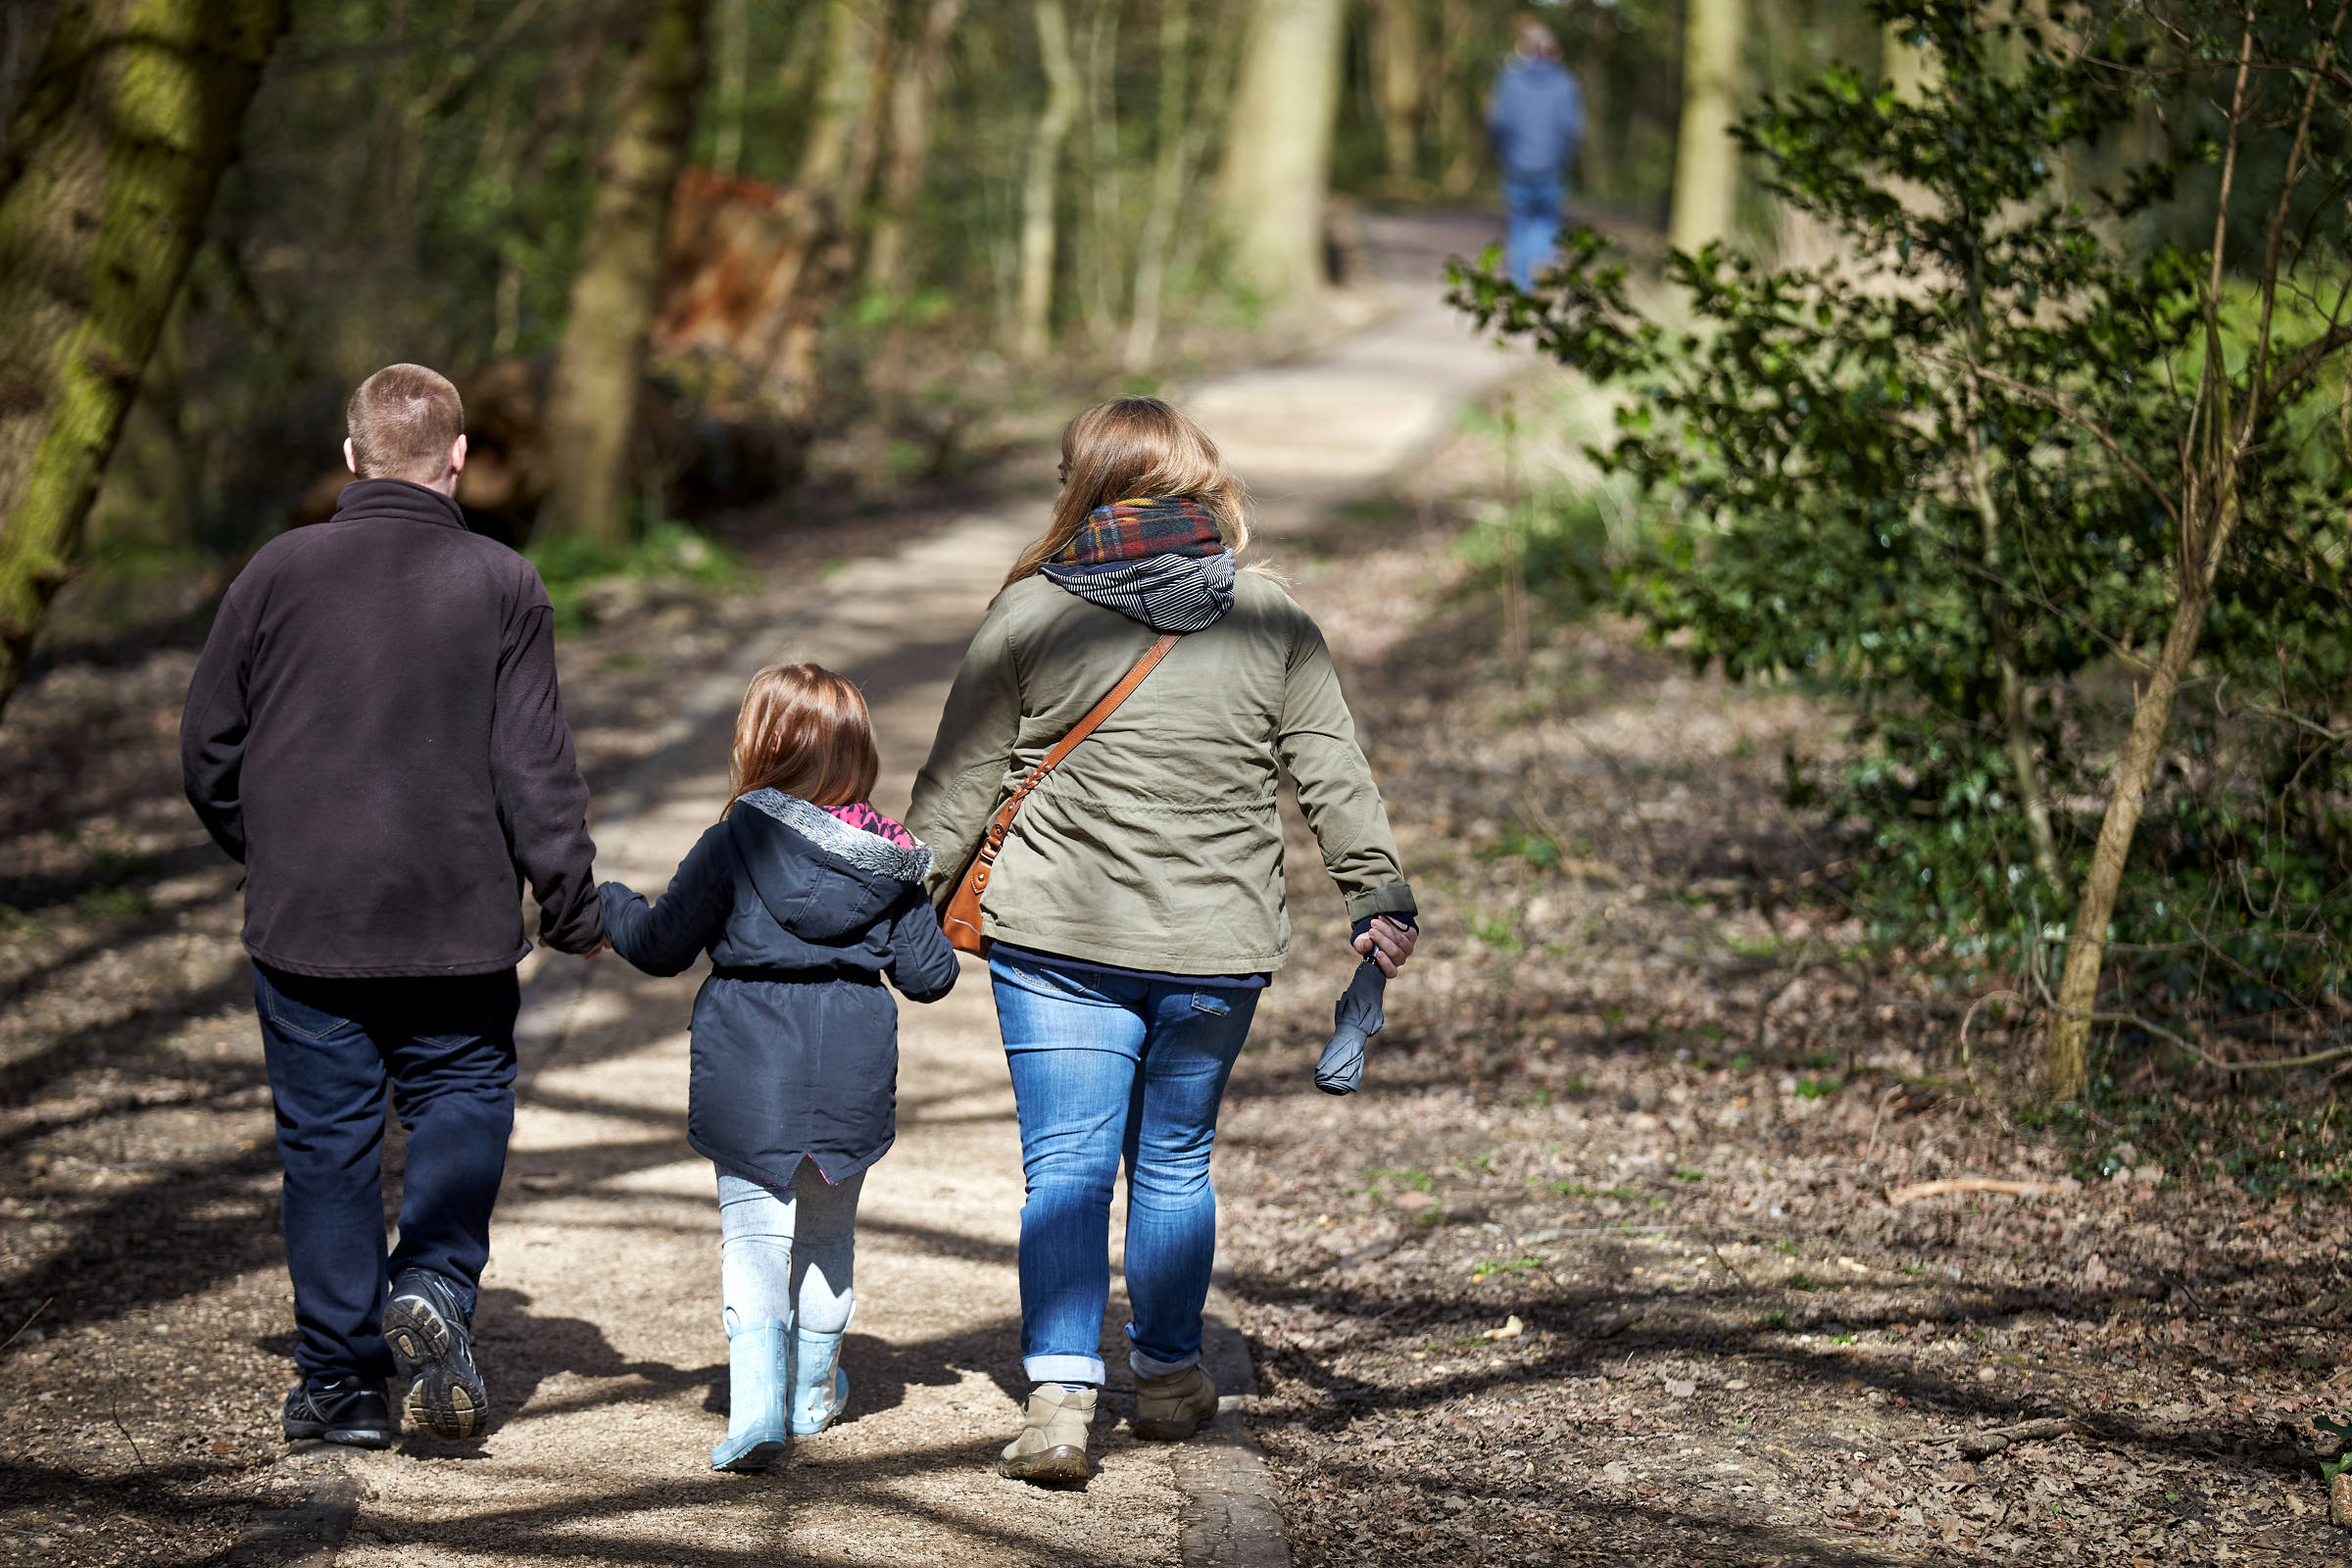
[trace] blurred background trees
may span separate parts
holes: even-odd
[[[1492,203],[1481,108],[1522,7],[1454,0],[286,0],[283,37],[245,107],[223,74],[217,184],[199,180],[201,220],[179,224],[149,332],[115,368],[124,394],[117,426],[90,442],[88,525],[8,514],[0,540],[14,563],[60,544],[59,564],[12,571],[80,579],[79,598],[135,618],[199,606],[255,542],[332,509],[340,398],[368,369],[404,357],[445,368],[467,393],[476,454],[464,497],[481,526],[518,543],[571,538],[621,550],[653,528],[732,507],[789,505],[813,451],[867,489],[960,462],[1004,416],[1059,385],[1116,390],[1230,356],[1267,331],[1305,332],[1349,264],[1351,203]],[[1785,63],[1876,46],[1858,0],[1757,0],[1756,25],[1657,0],[1527,7],[1557,31],[1593,111],[1575,199],[1625,227],[1661,223],[1673,206],[1686,32],[1707,35],[1711,127]],[[65,92],[44,51],[101,6],[24,0],[0,11],[0,115],[12,117],[4,177],[22,212],[43,211],[33,125],[15,115]],[[240,8],[167,5],[228,60]],[[1733,200],[1728,140],[1702,154],[1714,212]],[[16,315],[8,348],[30,364],[55,350]],[[28,648],[43,592],[9,610]],[[1767,232],[1772,214],[1750,199],[1739,220]]]
[[[445,368],[466,393],[474,451],[461,495],[477,526],[531,550],[551,578],[676,558],[790,525],[811,496],[873,496],[981,461],[1071,403],[1313,342],[1360,272],[1354,215],[1368,204],[1497,215],[1484,104],[1523,18],[1550,28],[1586,101],[1568,214],[1624,245],[1623,273],[1588,239],[1533,297],[1463,279],[1477,309],[1608,382],[1635,421],[1605,461],[1640,489],[1639,526],[1610,534],[1607,591],[1653,629],[1741,679],[1803,681],[1854,714],[1843,751],[1788,760],[1789,785],[1843,835],[1839,889],[1881,941],[2007,979],[2048,1024],[2053,1091],[2084,1083],[2095,1037],[2224,1058],[2233,1038],[2337,1041],[2352,884],[2344,498],[2352,411],[2342,361],[2347,109],[2339,4],[2003,0],[24,0],[0,11],[0,704],[37,650],[44,606],[65,582],[78,639],[187,637],[252,547],[333,509],[341,400],[357,378],[397,358]],[[1584,527],[1592,497],[1564,493],[1543,526]],[[83,49],[137,23],[146,56]]]

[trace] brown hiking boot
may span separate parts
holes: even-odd
[[[1199,1364],[1172,1373],[1152,1377],[1139,1377],[1136,1384],[1136,1414],[1131,1428],[1138,1439],[1172,1442],[1190,1439],[1201,1426],[1214,1419],[1218,1409],[1218,1395],[1214,1382]]]
[[[1029,1398],[1024,1429],[1018,1438],[1003,1451],[999,1472],[1006,1477],[1051,1486],[1082,1486],[1093,1474],[1086,1449],[1099,1393],[1096,1389],[1070,1390],[1053,1382],[1036,1385]]]

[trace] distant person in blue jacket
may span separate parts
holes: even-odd
[[[1507,219],[1505,250],[1510,278],[1521,288],[1531,287],[1536,269],[1551,260],[1561,224],[1566,175],[1584,131],[1584,100],[1579,82],[1561,64],[1559,46],[1549,30],[1530,18],[1519,23],[1514,55],[1498,74],[1489,102],[1488,130],[1501,169],[1501,183]]]

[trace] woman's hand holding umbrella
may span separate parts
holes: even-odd
[[[1382,1004],[1386,983],[1410,956],[1417,941],[1417,929],[1383,916],[1375,919],[1353,945],[1365,956],[1335,1008],[1335,1031],[1319,1061],[1314,1080],[1319,1091],[1336,1096],[1351,1094],[1360,1086],[1366,1042],[1384,1023]]]

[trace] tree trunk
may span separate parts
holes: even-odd
[[[923,188],[930,143],[929,117],[950,39],[963,12],[964,0],[927,0],[919,31],[901,69],[894,73],[890,92],[889,153],[882,172],[880,209],[867,260],[866,286],[870,294],[894,303],[905,290],[906,237]]]
[[[1151,203],[1140,232],[1130,326],[1124,354],[1124,367],[1136,374],[1148,369],[1154,356],[1171,240],[1196,147],[1196,135],[1187,113],[1191,39],[1189,0],[1163,0],[1160,24],[1157,121]]]
[[[2173,708],[2201,637],[2219,564],[2239,517],[2233,473],[2225,478],[2209,542],[2196,558],[2182,560],[2180,591],[2164,645],[2139,699],[2094,850],[2092,862],[2069,928],[2069,944],[2049,1038],[2045,1091],[2055,1102],[2076,1099],[2086,1085],[2088,1046],[2105,948],[2105,937],[2149,787],[2156,774]]]
[[[880,0],[830,0],[826,7],[826,50],[817,106],[803,151],[799,184],[831,195],[843,203],[843,220],[849,219],[849,208],[862,195],[862,184],[850,188],[859,146],[873,140],[870,125],[877,74],[886,35]]]
[[[1032,143],[1024,187],[1020,243],[1018,351],[1025,360],[1041,359],[1049,348],[1056,245],[1056,178],[1063,142],[1079,105],[1079,81],[1070,55],[1066,14],[1061,0],[1034,0],[1034,18],[1048,93]]]
[[[749,0],[718,0],[716,119],[711,155],[711,169],[723,178],[732,178],[740,172],[750,48]]]
[[[1418,130],[1426,67],[1418,7],[1414,0],[1375,0],[1373,23],[1373,62],[1388,169],[1391,179],[1400,184],[1410,184],[1417,175]]]
[[[649,327],[659,305],[665,232],[673,186],[682,164],[706,72],[703,0],[658,0],[646,11],[640,34],[609,109],[613,129],[600,159],[600,185],[583,240],[550,393],[549,453],[556,485],[539,526],[544,531],[622,545],[630,532],[624,504],[637,396]]]
[[[2004,750],[2028,829],[2035,864],[2045,881],[2064,898],[2066,886],[2047,805],[2047,794],[2017,659],[2014,629],[2009,618],[2000,515],[1993,492],[1989,464],[1979,434],[1980,388],[1972,371],[1967,378],[1964,413],[1970,485],[1980,519],[1982,560],[1987,577],[1987,617],[1995,654],[2002,711]],[[1972,290],[1971,318],[1976,315]]]
[[[1229,110],[1219,207],[1237,279],[1272,303],[1290,303],[1315,298],[1324,283],[1323,211],[1341,74],[1343,6],[1340,0],[1265,0],[1251,9],[1239,81]]]
[[[1080,252],[1081,296],[1091,336],[1097,344],[1108,344],[1115,334],[1120,292],[1126,270],[1124,205],[1117,134],[1115,80],[1119,15],[1116,3],[1099,4],[1089,24],[1085,81],[1089,150],[1086,184],[1091,193],[1093,209],[1085,246]]]
[[[1709,242],[1729,237],[1733,229],[1738,179],[1737,149],[1729,134],[1737,118],[1746,19],[1746,0],[1690,0],[1684,32],[1683,88],[1669,239],[1675,248],[1693,253]]]
[[[1470,34],[1477,22],[1469,0],[1441,0],[1438,49],[1432,57],[1432,75],[1429,93],[1438,107],[1438,146],[1442,158],[1441,190],[1449,197],[1468,195],[1476,181],[1485,145],[1483,127],[1477,117],[1467,113],[1469,99],[1455,74],[1461,66],[1462,39]]]
[[[17,687],[50,600],[66,578],[93,497],[198,240],[219,178],[235,154],[244,115],[287,17],[287,0],[79,0],[61,9],[7,128],[5,184],[0,189],[0,708]]]

